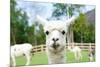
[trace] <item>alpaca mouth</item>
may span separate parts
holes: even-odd
[[[54,47],[55,51],[59,46],[59,44],[54,43],[52,46],[53,49]]]

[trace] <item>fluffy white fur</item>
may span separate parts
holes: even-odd
[[[92,46],[89,50],[89,60],[90,62],[94,61],[95,53],[95,49],[92,49]]]
[[[92,53],[90,53],[89,60],[91,62],[95,61],[94,60],[94,57]]]
[[[78,61],[81,59],[82,59],[82,51],[81,53],[82,50],[77,46],[68,46],[68,50],[69,50],[74,53],[75,60]]]
[[[41,18],[43,17],[37,16],[37,18],[39,22],[39,23],[43,25],[44,31],[46,34],[46,50],[48,58],[49,65],[50,64],[57,64],[66,63],[66,36],[68,27],[70,24],[72,22],[77,18],[74,16],[68,20],[64,21],[46,21],[48,20]]]
[[[15,57],[16,57],[20,56],[25,55],[27,60],[26,65],[29,65],[31,56],[32,45],[27,43],[23,44],[16,44],[13,46],[11,46],[11,57],[13,64],[14,67],[16,66],[16,62]]]

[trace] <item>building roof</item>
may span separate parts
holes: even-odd
[[[89,23],[90,21],[90,23],[95,25],[95,9],[92,10],[87,12],[86,14],[88,21]]]

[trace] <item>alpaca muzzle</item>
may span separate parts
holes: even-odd
[[[59,46],[59,44],[57,44],[54,42],[55,43],[51,46],[55,49],[57,49]]]

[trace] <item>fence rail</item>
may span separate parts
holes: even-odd
[[[95,49],[95,43],[69,43],[69,45],[74,44],[75,46],[79,46],[82,50],[89,50],[91,46],[91,49]],[[41,44],[43,45],[33,46],[33,51],[36,52],[42,52],[46,50],[46,45],[45,45]],[[68,44],[66,44],[66,49],[68,46]]]

